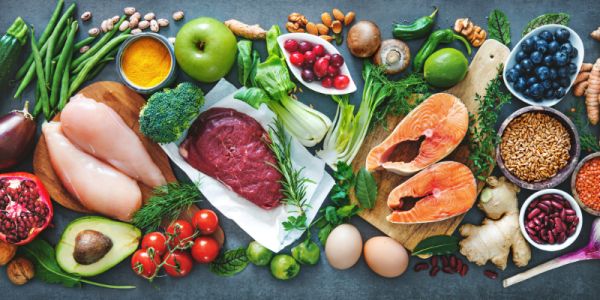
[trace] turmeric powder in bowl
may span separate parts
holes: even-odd
[[[173,71],[173,56],[171,51],[160,36],[150,35],[145,35],[133,39],[128,43],[124,44],[120,54],[120,73],[128,85],[140,92],[149,92],[158,88],[167,81]]]

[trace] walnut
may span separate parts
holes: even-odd
[[[286,30],[287,28],[288,32],[295,33],[299,32],[301,33],[306,31],[304,29],[300,27],[299,23],[289,22],[286,23]]]
[[[13,284],[18,285],[22,285],[26,283],[35,276],[35,270],[33,264],[27,259],[22,257],[18,257],[13,260],[8,264],[7,269],[7,277]]]
[[[16,252],[17,248],[17,246],[8,243],[0,240],[0,266],[3,266],[7,264],[14,256]]]
[[[487,37],[487,32],[479,26],[475,25],[470,19],[466,18],[460,18],[455,21],[454,31],[461,34],[466,37],[473,46],[477,47],[481,46]]]

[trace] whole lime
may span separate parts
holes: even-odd
[[[268,249],[257,242],[253,240],[248,246],[246,252],[249,261],[255,265],[260,266],[264,266],[268,265],[270,261],[273,256],[273,252]]]
[[[300,266],[298,262],[291,256],[286,254],[279,254],[274,257],[271,261],[270,267],[272,275],[276,278],[282,280],[286,280],[291,279],[297,276],[300,270]]]
[[[463,53],[453,48],[443,48],[430,55],[427,59],[424,66],[424,77],[426,81],[434,87],[443,88],[451,87],[461,81],[465,76],[468,70],[468,60],[463,54]]]

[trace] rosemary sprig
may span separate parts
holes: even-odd
[[[600,151],[600,146],[597,138],[591,131],[589,126],[589,122],[583,113],[579,113],[585,111],[585,108],[582,101],[577,101],[576,105],[567,112],[568,117],[572,120],[579,134],[581,147],[584,150],[590,152],[596,152]]]
[[[284,197],[281,202],[286,205],[295,207],[295,209],[289,212],[297,214],[297,216],[288,216],[287,221],[281,223],[286,231],[297,230],[303,230],[307,229],[307,220],[306,211],[310,206],[306,197],[306,184],[313,182],[307,178],[303,177],[301,173],[304,168],[296,169],[292,166],[291,151],[291,139],[286,136],[283,123],[278,119],[276,119],[274,125],[270,125],[268,131],[271,142],[267,144],[275,156],[277,161],[273,166],[281,174],[283,178],[280,182],[282,186],[281,191]]]
[[[495,126],[498,120],[499,113],[502,106],[510,102],[512,98],[511,94],[502,90],[502,81],[500,75],[503,67],[501,64],[498,69],[498,75],[488,83],[484,97],[476,93],[475,101],[479,103],[479,107],[477,116],[470,114],[470,124],[469,128],[470,140],[469,146],[470,150],[469,158],[475,177],[480,180],[485,180],[491,171],[495,163],[494,155],[495,149],[499,141],[499,139],[496,134]]]
[[[202,196],[196,185],[189,183],[178,183],[176,182],[156,187],[153,192],[153,195],[143,207],[135,213],[132,223],[137,227],[145,231],[153,231],[157,229],[165,219],[171,221],[177,219],[182,211],[187,209],[193,204],[200,200]]]

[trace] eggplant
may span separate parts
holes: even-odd
[[[22,161],[32,149],[34,144],[36,129],[36,123],[33,116],[29,113],[28,108],[29,102],[26,102],[23,110],[15,110],[1,117],[0,118],[0,171],[14,166]]]

